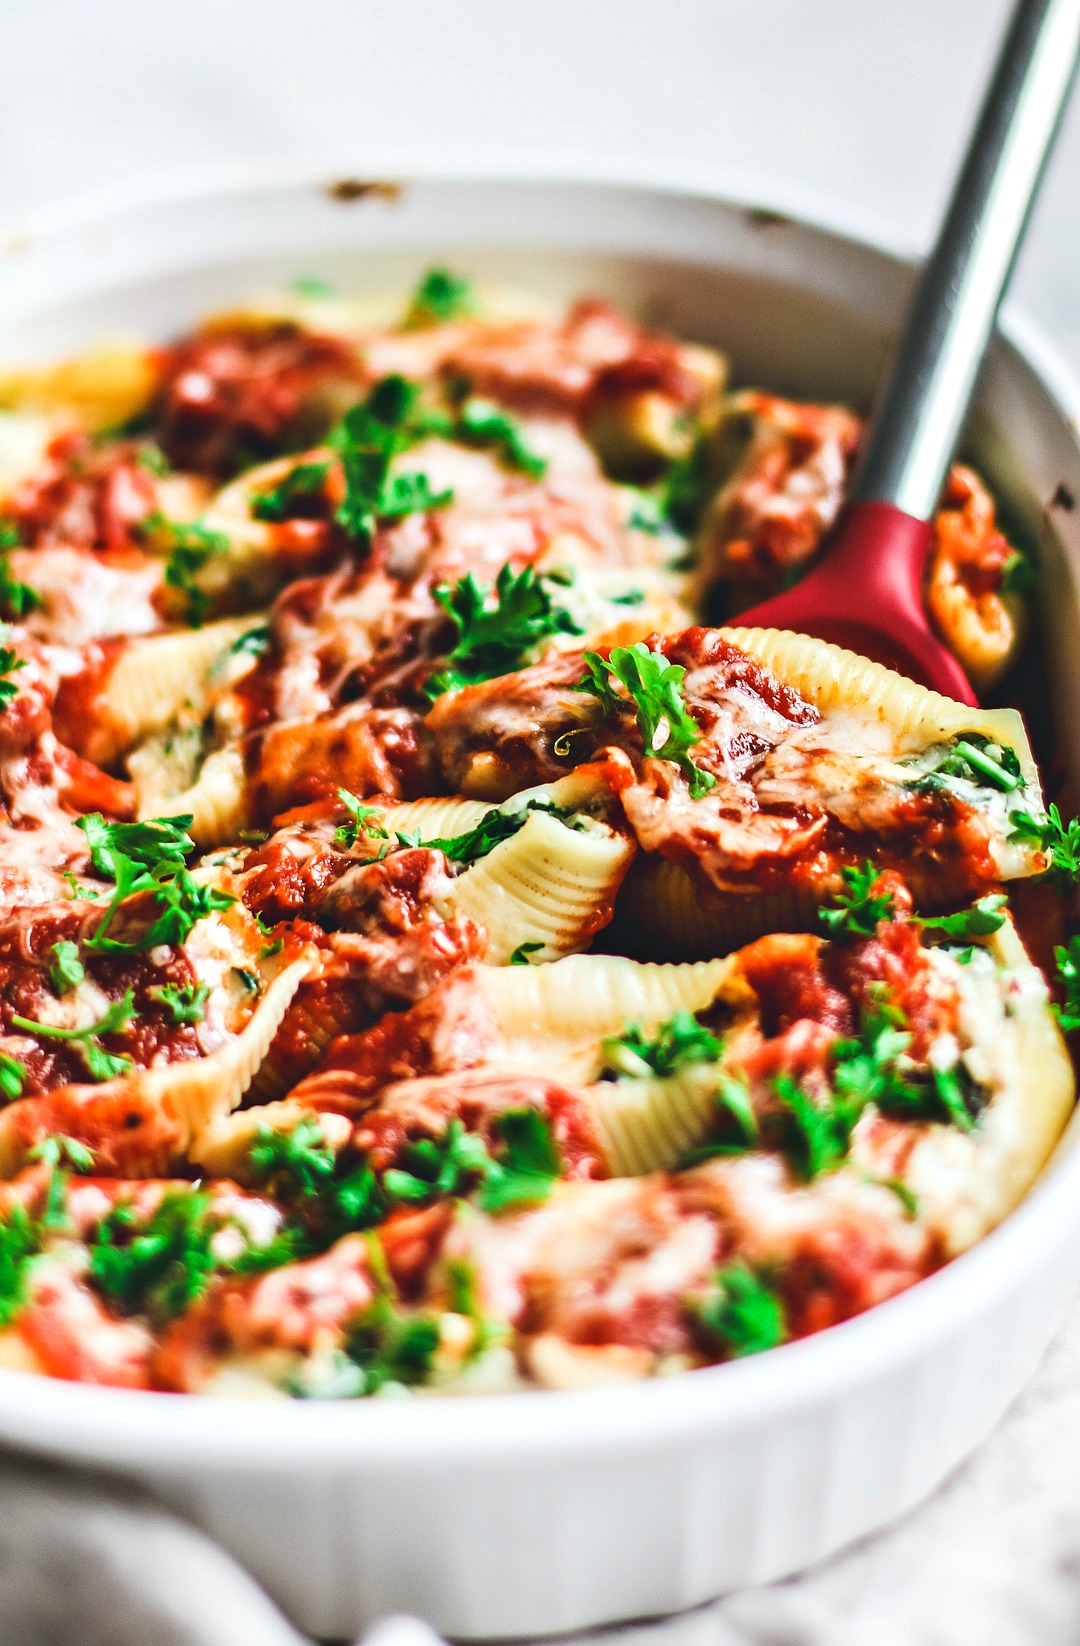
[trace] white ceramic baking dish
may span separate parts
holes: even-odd
[[[0,1438],[40,1453],[107,1466],[147,1485],[201,1523],[250,1567],[301,1626],[323,1635],[347,1635],[387,1610],[415,1610],[449,1635],[483,1637],[546,1633],[686,1607],[733,1586],[763,1582],[816,1560],[916,1504],[988,1432],[1036,1364],[1080,1275],[1080,1134],[1075,1123],[1036,1189],[1000,1230],[944,1271],[862,1318],[761,1357],[648,1384],[603,1391],[346,1403],[233,1402],[98,1390],[0,1372]],[[324,175],[246,175],[60,210],[0,242],[0,358],[48,356],[118,332],[174,333],[205,311],[302,274],[322,275],[348,288],[405,286],[432,257],[555,295],[598,290],[685,335],[727,347],[738,378],[808,395],[866,402],[909,282],[909,262],[860,236],[812,225],[728,185],[726,204],[707,184],[439,176],[431,171],[397,191]],[[1080,494],[1079,391],[1028,326],[1012,321],[994,347],[971,440],[978,458],[1041,543],[1046,652],[1065,751],[1076,762],[1080,703],[1080,515],[1063,505]]]

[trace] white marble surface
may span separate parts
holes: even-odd
[[[391,145],[485,152],[702,160],[819,190],[879,216],[916,245],[928,240],[1008,8],[1008,0],[525,0],[57,0],[2,0],[0,10],[0,217],[88,187],[180,166],[283,155],[356,160]],[[1080,105],[1069,117],[1016,283],[1018,295],[1080,363]]]

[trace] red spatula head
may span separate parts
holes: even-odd
[[[880,500],[846,504],[830,537],[820,564],[797,586],[739,616],[738,625],[782,628],[815,636],[870,657],[960,702],[973,705],[977,702],[961,666],[931,630],[922,597],[923,577],[932,537],[932,525]]]

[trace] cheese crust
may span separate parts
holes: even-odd
[[[828,1327],[911,1286],[991,1230],[1031,1187],[1066,1124],[1075,1084],[1044,974],[1027,954],[1006,902],[1009,884],[1058,876],[1035,760],[1015,709],[964,709],[864,659],[803,636],[705,622],[809,563],[838,508],[861,428],[852,412],[727,391],[720,354],[649,330],[597,300],[545,314],[436,270],[383,312],[316,290],[221,315],[166,347],[130,346],[0,378],[0,1365],[70,1380],[183,1392],[315,1398],[577,1387],[688,1371]],[[968,469],[949,482],[927,598],[980,685],[1000,679],[1026,622],[988,492]]]

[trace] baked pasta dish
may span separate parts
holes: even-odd
[[[1080,827],[1048,802],[1017,710],[961,707],[849,652],[794,634],[739,627],[739,612],[806,569],[839,508],[862,428],[854,412],[728,388],[721,355],[648,330],[598,300],[550,314],[435,268],[408,298],[377,312],[312,281],[160,347],[115,345],[58,365],[0,373],[0,1365],[74,1381],[177,1392],[335,1397],[576,1387],[696,1369],[822,1330],[899,1293],[977,1241],[1023,1197],[1059,1137],[1075,1095],[1062,1033],[1080,1024],[1080,945],[1052,926],[1080,869]],[[1033,572],[975,471],[955,467],[940,508],[925,595],[932,620],[984,695],[1007,676],[1023,643]]]

